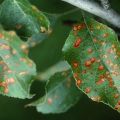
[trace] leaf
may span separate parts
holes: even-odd
[[[49,37],[52,32],[52,29],[50,29],[51,28],[53,28],[54,27],[56,22],[57,22],[58,19],[56,14],[45,13],[44,11],[44,13],[47,17],[49,20],[50,24],[49,28],[50,26],[49,30],[48,31],[47,33],[40,33],[32,35],[32,37],[28,38],[27,44],[28,42],[29,47],[34,47],[38,44],[42,44],[40,43],[44,42],[44,39],[45,41],[48,37],[48,35]]]
[[[37,79],[42,81],[46,81],[47,80],[56,73],[59,72],[66,71],[70,69],[70,68],[69,64],[65,61],[59,61],[59,62],[49,68],[43,72],[38,73]]]
[[[20,38],[16,36],[15,32],[11,31],[12,32],[6,32],[1,29],[3,28],[0,28],[0,94],[6,95],[12,97],[22,98],[22,99],[26,98],[30,98],[32,96],[29,94],[30,88],[30,86],[32,82],[34,77],[36,74],[36,67],[34,63],[29,59],[27,54],[28,54],[27,44],[19,39]]]
[[[4,0],[4,1],[0,6],[0,23],[2,24],[5,29],[11,30],[15,30],[20,36],[20,37],[25,38],[30,37],[34,34],[43,33],[49,32],[49,28],[50,24],[49,21],[45,15],[34,6],[31,5],[28,0]]]
[[[63,72],[59,72],[53,75],[50,79],[46,87],[46,95],[41,98],[33,103],[28,105],[29,106],[36,106],[38,112],[41,112],[45,114],[52,113],[62,113],[66,111],[75,104],[77,103],[80,98],[81,94],[75,85],[74,81],[74,77],[73,79],[71,71],[65,71]]]
[[[32,35],[32,37],[28,38],[27,43],[29,46],[29,48],[35,47],[37,44],[41,44],[44,40],[48,38],[48,34],[43,33],[40,33]]]
[[[87,96],[93,100],[93,101],[102,102],[119,111],[120,111],[120,59],[120,44],[119,44],[117,36],[114,31],[105,25],[102,24],[92,19],[85,17],[81,22],[81,24],[75,25],[70,33],[70,34],[63,48],[63,51],[65,58],[71,66],[74,74],[74,78],[76,79],[76,83],[80,90],[81,90],[88,95]]]

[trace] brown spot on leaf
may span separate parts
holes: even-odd
[[[86,27],[85,23],[80,23],[82,24],[76,25],[73,26],[73,30],[76,31],[83,29]]]
[[[100,85],[106,81],[104,80],[106,79],[102,78],[95,83],[98,85]]]
[[[90,89],[89,87],[85,89],[85,93],[88,93],[86,94],[90,93],[91,89],[91,87]]]
[[[48,98],[47,102],[49,105],[52,104],[53,100],[50,98]]]
[[[105,38],[109,36],[109,34],[108,33],[104,33],[103,36]]]
[[[76,85],[79,87],[81,85],[82,81],[83,80],[79,79],[76,81]]]
[[[97,43],[97,39],[95,37],[93,40],[94,43]]]
[[[79,66],[78,62],[73,62],[73,67],[76,68]]]
[[[114,97],[114,98],[118,98],[119,96],[119,94],[115,94]]]
[[[91,63],[94,63],[96,61],[96,57],[95,59],[94,57],[90,59]]]
[[[74,25],[73,28],[74,31],[77,31],[78,30],[77,25]]]
[[[91,61],[89,60],[88,59],[85,63],[86,68],[87,67],[90,67],[91,65]]]
[[[7,94],[8,94],[9,91],[7,87],[4,89],[4,93]]]
[[[104,66],[102,65],[101,64],[98,68],[98,70],[104,70]]]
[[[0,34],[0,39],[3,38],[4,38],[4,36],[1,32]]]
[[[82,42],[82,39],[81,38],[77,38],[77,39],[74,44],[74,47],[77,48],[79,47],[81,42]]]
[[[6,81],[2,82],[0,82],[0,87],[3,87],[4,88],[4,92],[3,90],[4,94],[8,94],[9,90],[8,89],[8,85],[13,83],[13,78],[8,78]]]
[[[88,71],[84,70],[83,69],[82,74],[86,74],[87,72]]]
[[[78,78],[78,73],[74,73],[74,78]]]
[[[9,78],[6,80],[7,84],[11,84],[15,82],[14,78]]]
[[[89,54],[93,52],[91,48],[89,48],[88,51]]]

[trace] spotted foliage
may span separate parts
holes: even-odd
[[[21,41],[13,31],[7,32],[5,32],[1,27],[0,29],[0,93],[4,95],[11,96],[9,97],[26,98],[30,98],[31,96],[29,93],[30,86],[33,80],[33,78],[36,74],[36,69],[35,65],[28,57],[28,50],[27,45],[26,43]]]
[[[38,112],[41,112],[46,114],[51,113],[62,113],[66,111],[72,106],[77,103],[81,96],[82,96],[82,92],[81,94],[78,89],[75,85],[75,83],[71,70],[68,70],[63,72],[59,72],[55,73],[52,77],[51,76],[46,87],[46,95],[41,98],[35,102],[29,105],[30,106],[36,106]]]
[[[45,15],[34,6],[31,5],[28,0],[4,0],[0,6],[0,22],[3,26],[6,29],[11,30],[15,30],[20,37],[26,39],[24,38],[30,37],[35,34],[44,33],[48,32],[49,30],[50,25],[49,21]]]
[[[114,31],[105,25],[102,24],[92,19],[84,17],[80,24],[74,25],[73,30],[71,31],[69,36],[63,48],[63,51],[65,58],[71,66],[73,71],[74,77],[76,80],[76,84],[80,90],[81,90],[85,93],[94,101],[100,102],[104,102],[106,104],[119,111],[120,111],[120,45],[117,37]]]

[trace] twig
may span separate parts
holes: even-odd
[[[101,4],[105,10],[107,10],[111,8],[110,5],[109,0],[100,0]]]
[[[59,18],[63,16],[65,16],[72,13],[76,12],[80,10],[79,8],[75,8],[75,9],[70,10],[63,13],[57,15],[58,19]]]
[[[61,0],[63,1],[71,4],[79,8],[81,8],[81,9],[93,14],[102,18],[110,23],[115,26],[119,28],[120,28],[120,15],[118,13],[111,9],[107,10],[103,9],[100,5],[95,2],[87,0]]]

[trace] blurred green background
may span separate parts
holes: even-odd
[[[45,83],[40,83],[39,81],[35,81],[32,86],[31,90],[31,94],[32,93],[37,95],[31,100],[22,100],[10,98],[4,96],[0,96],[0,120],[120,120],[120,114],[110,108],[106,106],[101,103],[97,103],[93,102],[83,95],[82,99],[80,100],[78,104],[77,104],[68,111],[66,113],[60,114],[54,114],[44,115],[40,113],[37,112],[35,108],[25,108],[24,106],[27,104],[43,95],[44,95],[44,89]],[[50,37],[40,44],[30,50],[30,57],[34,60],[37,65],[38,72],[39,71],[43,71],[60,60],[61,59],[63,59],[61,50],[64,43],[68,35],[71,28],[71,26],[69,25],[64,24],[64,21],[68,21],[70,20],[75,21],[79,21],[81,14],[80,15],[80,10],[62,17],[56,21],[53,32]],[[31,3],[35,5],[41,10],[45,12],[53,13],[57,13],[59,14],[69,10],[74,9],[74,7],[64,3],[59,0],[30,0]],[[120,13],[120,0],[110,0],[110,4],[111,3],[113,8]]]

